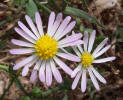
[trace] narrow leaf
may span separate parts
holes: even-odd
[[[97,21],[96,17],[90,15],[86,12],[82,10],[75,8],[70,7],[66,7],[64,13],[70,15],[71,15],[82,18],[90,23],[92,23],[96,24],[102,28],[104,28],[104,26],[98,22],[98,19]]]
[[[26,6],[26,11],[27,15],[29,15],[34,22],[35,20],[35,14],[38,10],[38,9],[34,1],[33,0],[29,0],[28,4]]]

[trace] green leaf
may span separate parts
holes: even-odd
[[[83,31],[86,31],[91,34],[93,31],[94,30],[90,29],[87,28]]]
[[[0,51],[3,49],[6,44],[8,39],[4,39],[6,40],[0,41]]]
[[[73,53],[74,52],[72,48],[73,47],[69,47],[64,49],[66,50],[70,53]]]
[[[81,24],[79,29],[82,34],[85,32],[83,31],[85,31],[83,26]]]
[[[91,98],[95,97],[94,96],[94,90],[91,90],[90,95]]]
[[[0,65],[0,69],[7,71],[9,70],[8,66],[2,65]]]
[[[36,87],[32,89],[31,94],[35,97],[40,97],[42,94],[41,90],[38,88]]]
[[[30,97],[26,96],[25,96],[20,100],[31,100]]]
[[[76,23],[78,26],[82,23],[81,22],[79,18],[76,18]]]
[[[90,15],[86,12],[82,10],[75,8],[70,7],[66,7],[64,13],[70,15],[71,15],[85,19],[87,22],[96,24],[102,28],[103,28],[105,27],[101,24],[100,24],[96,18],[96,17]]]
[[[33,0],[29,0],[28,4],[26,6],[26,10],[27,16],[28,14],[35,23],[35,14],[38,10],[38,9],[34,1]]]
[[[80,28],[80,32],[83,34],[86,30],[90,35],[93,31],[93,29],[85,28],[81,25]]]

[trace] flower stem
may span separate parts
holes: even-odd
[[[7,71],[9,71],[9,70],[8,66],[2,65],[0,65],[0,69]]]

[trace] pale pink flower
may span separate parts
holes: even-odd
[[[87,80],[86,75],[88,70],[89,74],[89,75],[94,85],[97,90],[100,90],[100,88],[96,79],[96,78],[101,82],[105,84],[106,84],[106,80],[99,74],[93,66],[92,64],[95,63],[104,63],[110,61],[115,60],[115,57],[109,57],[100,59],[96,59],[108,50],[111,46],[112,45],[109,45],[105,46],[106,42],[107,44],[108,38],[104,39],[96,48],[92,53],[92,50],[95,39],[96,31],[94,30],[91,34],[89,39],[89,35],[87,31],[86,33],[85,31],[83,39],[84,43],[83,48],[81,45],[75,46],[73,46],[73,49],[78,57],[78,59],[80,59],[81,60],[79,64],[74,70],[71,75],[72,78],[76,77],[75,78],[72,85],[72,89],[75,89],[81,77],[81,91],[84,92],[85,92],[86,88]]]
[[[75,21],[70,22],[71,18],[72,17],[68,16],[63,20],[62,17],[62,13],[60,13],[55,17],[55,13],[53,12],[51,12],[49,19],[47,32],[44,34],[42,23],[42,21],[39,13],[38,12],[35,14],[36,26],[35,25],[29,16],[26,15],[25,18],[30,28],[30,29],[25,26],[21,21],[18,22],[19,28],[16,27],[15,30],[18,34],[27,40],[28,42],[23,41],[21,40],[13,39],[11,40],[13,44],[20,46],[22,46],[22,48],[11,49],[10,52],[12,54],[17,54],[21,55],[25,54],[29,54],[32,56],[30,56],[16,64],[13,68],[15,70],[17,70],[23,67],[22,74],[22,76],[26,76],[28,74],[29,68],[35,64],[34,68],[33,68],[30,80],[33,84],[38,77],[39,77],[40,81],[42,82],[46,82],[47,86],[50,86],[52,83],[52,76],[54,76],[54,77],[58,83],[61,83],[62,81],[62,77],[57,67],[56,68],[56,64],[60,66],[60,68],[66,72],[67,74],[71,75],[72,71],[63,61],[59,59],[59,57],[64,58],[71,61],[75,61],[79,62],[80,60],[78,57],[71,54],[60,51],[61,48],[61,51],[63,47],[73,46],[78,44],[82,44],[84,42],[83,41],[79,39],[82,37],[82,34],[80,33],[65,37],[73,28],[75,25]]]

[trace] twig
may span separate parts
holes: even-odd
[[[8,59],[10,56],[7,56],[1,59],[0,58],[0,62],[1,62]]]

